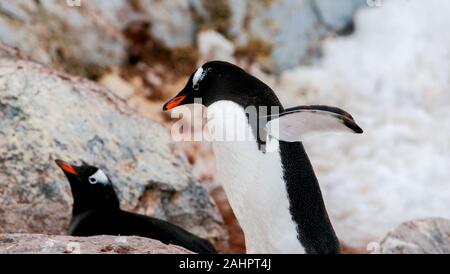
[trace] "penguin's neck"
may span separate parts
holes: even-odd
[[[208,129],[213,139],[213,146],[215,154],[218,178],[223,186],[235,214],[244,232],[248,253],[304,253],[304,249],[298,238],[297,228],[290,211],[290,204],[286,184],[284,180],[283,169],[279,151],[279,142],[271,139],[267,144],[266,154],[260,150],[253,134],[254,130],[250,125],[246,114],[243,108],[237,104],[227,101],[220,101],[209,106],[207,111]]]
[[[72,192],[74,200],[72,211],[72,216],[74,217],[81,214],[85,214],[86,212],[97,211],[120,211],[120,203],[118,198],[115,192],[113,191],[98,196],[94,195],[89,195],[89,193],[83,192],[77,189],[72,187]]]

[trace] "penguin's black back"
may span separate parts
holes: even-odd
[[[321,193],[320,187],[312,166],[304,148],[302,143],[298,142],[286,142],[280,141],[280,151],[286,185],[290,203],[290,210],[293,220],[297,225],[298,237],[305,249],[306,253],[313,254],[335,254],[340,253],[340,249],[339,242],[328,216]]]
[[[88,211],[73,217],[70,232],[72,236],[79,236],[84,237],[98,235],[137,236],[149,238],[161,241],[165,244],[172,244],[180,246],[197,253],[204,254],[213,254],[217,252],[213,246],[208,240],[200,238],[189,232],[175,225],[162,220],[142,215],[132,213],[120,210],[95,209],[97,210]]]

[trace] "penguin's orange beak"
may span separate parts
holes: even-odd
[[[181,104],[187,96],[180,96],[176,97],[171,100],[164,105],[163,110],[165,111],[173,109],[181,105]]]
[[[74,175],[78,175],[78,173],[73,166],[70,165],[64,161],[60,160],[55,160],[56,164],[65,172]]]

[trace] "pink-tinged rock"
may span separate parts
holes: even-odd
[[[97,236],[93,237],[50,236],[35,234],[6,234],[0,236],[0,254],[190,254],[193,253],[181,247],[173,245],[166,245],[158,241],[146,238],[136,237]]]
[[[386,254],[450,254],[450,220],[439,218],[431,218],[429,219],[416,220],[404,223],[399,226],[387,235],[381,244],[381,253]]]

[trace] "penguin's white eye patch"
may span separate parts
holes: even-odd
[[[203,69],[201,66],[195,73],[193,79],[193,87],[196,91],[197,90],[199,89],[199,85],[201,81],[205,78],[210,69]]]
[[[109,180],[105,173],[100,169],[98,171],[91,176],[90,175],[89,179],[88,179],[91,184],[96,184],[98,183],[103,184],[105,185],[109,183]]]

